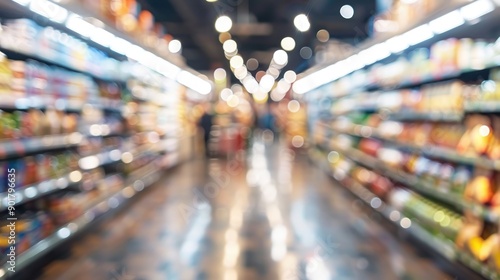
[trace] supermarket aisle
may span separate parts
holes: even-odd
[[[406,245],[400,243],[375,223],[367,220],[350,197],[338,187],[334,187],[330,179],[301,156],[294,157],[293,153],[281,147],[269,147],[256,142],[247,161],[212,160],[207,164],[202,160],[190,162],[179,167],[127,209],[101,225],[98,229],[76,241],[69,257],[55,261],[46,267],[40,279],[215,279],[220,280],[247,279],[450,279],[427,259],[421,257]]]

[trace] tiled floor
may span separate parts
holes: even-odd
[[[337,279],[452,279],[434,266],[431,260],[422,257],[406,244],[399,241],[361,211],[350,195],[336,185],[322,172],[302,157],[296,156],[286,148],[255,143],[248,158],[241,160],[199,160],[183,164],[118,215],[106,221],[94,231],[77,240],[71,248],[71,256],[49,263],[40,279],[109,279],[113,280],[136,279],[224,280],[271,279],[295,280],[310,279],[324,280]]]

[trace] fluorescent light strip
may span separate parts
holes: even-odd
[[[386,45],[391,52],[395,54],[402,52],[408,48],[409,46],[409,44],[408,44],[403,36],[396,36],[392,38],[387,40],[385,43],[386,43]]]
[[[94,32],[95,26],[90,23],[86,21],[81,17],[75,14],[71,14],[66,22],[65,26],[69,29],[79,34],[84,37],[88,38]]]
[[[30,4],[31,0],[11,0],[23,6],[28,6],[26,5]]]
[[[454,11],[449,13],[429,22],[429,25],[433,32],[437,34],[441,34],[451,30],[465,23],[465,21],[461,13],[457,10]]]
[[[30,10],[38,14],[47,18],[48,19],[57,23],[63,23],[67,18],[69,13],[66,9],[60,6],[46,0],[32,0],[29,6]],[[28,2],[26,1],[20,1],[23,2]]]
[[[156,71],[168,78],[175,80],[177,78],[178,82],[202,94],[209,94],[212,88],[210,83],[188,72],[181,69],[175,65],[149,52],[138,46],[118,37],[102,28],[96,26],[86,21],[77,14],[68,12],[65,8],[46,0],[12,0],[21,5],[25,6],[29,5],[30,10],[56,23],[64,23],[67,28],[92,41],[115,52],[126,56],[146,66],[152,70]]]
[[[129,49],[132,45],[131,43],[124,39],[117,37],[116,36],[110,44],[110,49],[115,52],[120,54],[125,55]]]
[[[96,27],[91,35],[90,39],[96,43],[104,47],[109,47],[111,42],[114,40],[115,36],[111,33],[107,31],[102,28]]]
[[[478,0],[474,2],[465,6],[460,9],[461,14],[465,20],[471,21],[480,18],[480,17],[493,11],[495,8],[494,4],[489,0]]]
[[[402,35],[405,40],[412,46],[416,45],[430,39],[435,36],[433,32],[428,24],[424,24],[422,25],[417,27],[407,32]]]
[[[210,93],[211,91],[211,85],[207,81],[203,80],[200,78],[187,71],[183,70],[178,74],[177,79],[177,81],[181,84],[194,90],[200,93],[201,94],[206,95]]]

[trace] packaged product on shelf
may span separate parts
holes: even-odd
[[[51,162],[49,156],[48,156],[44,154],[38,154],[37,156],[36,154],[37,176],[36,176],[40,181],[44,181],[50,178],[51,174],[50,170],[51,168]]]
[[[367,138],[365,138],[360,140],[359,147],[360,150],[369,155],[376,157],[379,151],[383,146],[381,141],[373,139]]]
[[[382,198],[385,198],[390,191],[394,188],[394,183],[393,185],[392,181],[385,177],[379,175],[376,178],[372,183],[370,187],[374,194]]]
[[[461,139],[465,132],[465,127],[461,124],[448,124],[438,123],[433,125],[429,135],[429,143],[436,146],[449,148],[456,149]]]
[[[465,155],[476,156],[484,155],[488,150],[490,146],[493,139],[491,119],[486,116],[482,115],[468,115],[465,121],[466,131],[462,137],[456,149],[461,153]]]
[[[472,176],[472,172],[469,167],[462,166],[458,166],[455,170],[450,182],[451,186],[450,185],[450,190],[454,193],[462,195],[466,192],[465,191],[466,187]]]
[[[0,95],[9,95],[10,93],[10,84],[12,80],[12,71],[9,64],[9,61],[4,53],[0,52]]]
[[[488,157],[494,160],[500,160],[500,116],[493,116],[492,119],[492,133],[491,131],[492,138],[490,141],[490,145],[488,150],[487,153]]]
[[[82,194],[66,194],[54,195],[49,198],[48,207],[49,214],[57,225],[61,225],[75,219],[83,213],[85,201],[86,199],[85,194],[81,193]]]
[[[464,196],[468,199],[483,204],[489,203],[492,199],[495,191],[494,186],[493,178],[494,174],[492,170],[487,170],[479,168],[475,168],[472,179],[468,183],[465,190]]]
[[[26,185],[30,185],[35,183],[39,180],[38,178],[37,167],[36,163],[35,158],[30,156],[23,159],[26,167],[24,184]]]

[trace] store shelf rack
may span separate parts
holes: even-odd
[[[65,189],[72,185],[79,183],[82,179],[82,175],[80,171],[76,170],[61,177],[47,180],[34,184],[29,185],[18,189],[15,189],[15,193],[10,194],[15,198],[15,206],[34,200],[49,194],[58,190]],[[5,192],[0,193],[0,211],[6,210],[8,207],[9,193]]]
[[[448,240],[437,237],[433,235],[416,223],[412,223],[410,218],[406,217],[399,211],[384,201],[379,197],[370,191],[364,186],[348,176],[342,178],[336,177],[326,162],[325,158],[322,159],[313,157],[313,161],[323,169],[328,174],[347,189],[355,196],[361,200],[375,211],[383,216],[388,221],[392,223],[432,249],[444,257],[451,262],[458,261],[482,276],[488,279],[496,280],[500,280],[500,275],[472,257],[467,253],[457,248],[455,244]]]
[[[99,217],[116,209],[125,202],[135,196],[140,192],[157,181],[161,176],[161,171],[156,170],[142,173],[128,180],[125,187],[92,206],[81,216],[73,221],[68,223],[61,227],[48,237],[42,240],[23,253],[18,256],[16,262],[16,271],[21,270],[61,244],[67,239],[83,231],[94,222]],[[0,270],[0,279],[6,279],[10,274],[7,263]]]
[[[466,201],[460,196],[445,192],[439,191],[430,184],[419,179],[415,176],[389,166],[384,162],[353,148],[344,148],[333,144],[328,145],[322,145],[323,148],[334,150],[343,154],[352,160],[360,164],[378,172],[399,183],[404,185],[410,189],[427,196],[443,202],[463,212],[468,211],[492,223],[500,224],[500,214],[493,212],[488,208],[476,203]]]
[[[31,153],[39,152],[58,149],[71,147],[79,145],[79,144],[83,138],[83,135],[79,133],[72,133],[65,135],[52,135],[22,139],[10,140],[5,140],[0,142],[0,160],[2,160],[16,156],[22,156]]]
[[[341,128],[331,128],[327,126],[323,126],[335,132],[363,138],[374,138],[389,143],[394,147],[409,150],[409,151],[422,154],[432,158],[463,164],[475,166],[486,169],[496,170],[500,171],[500,161],[487,158],[483,156],[469,156],[463,155],[449,148],[427,145],[421,146],[405,143],[385,137],[376,132],[376,129],[368,126],[358,125],[352,125]]]

